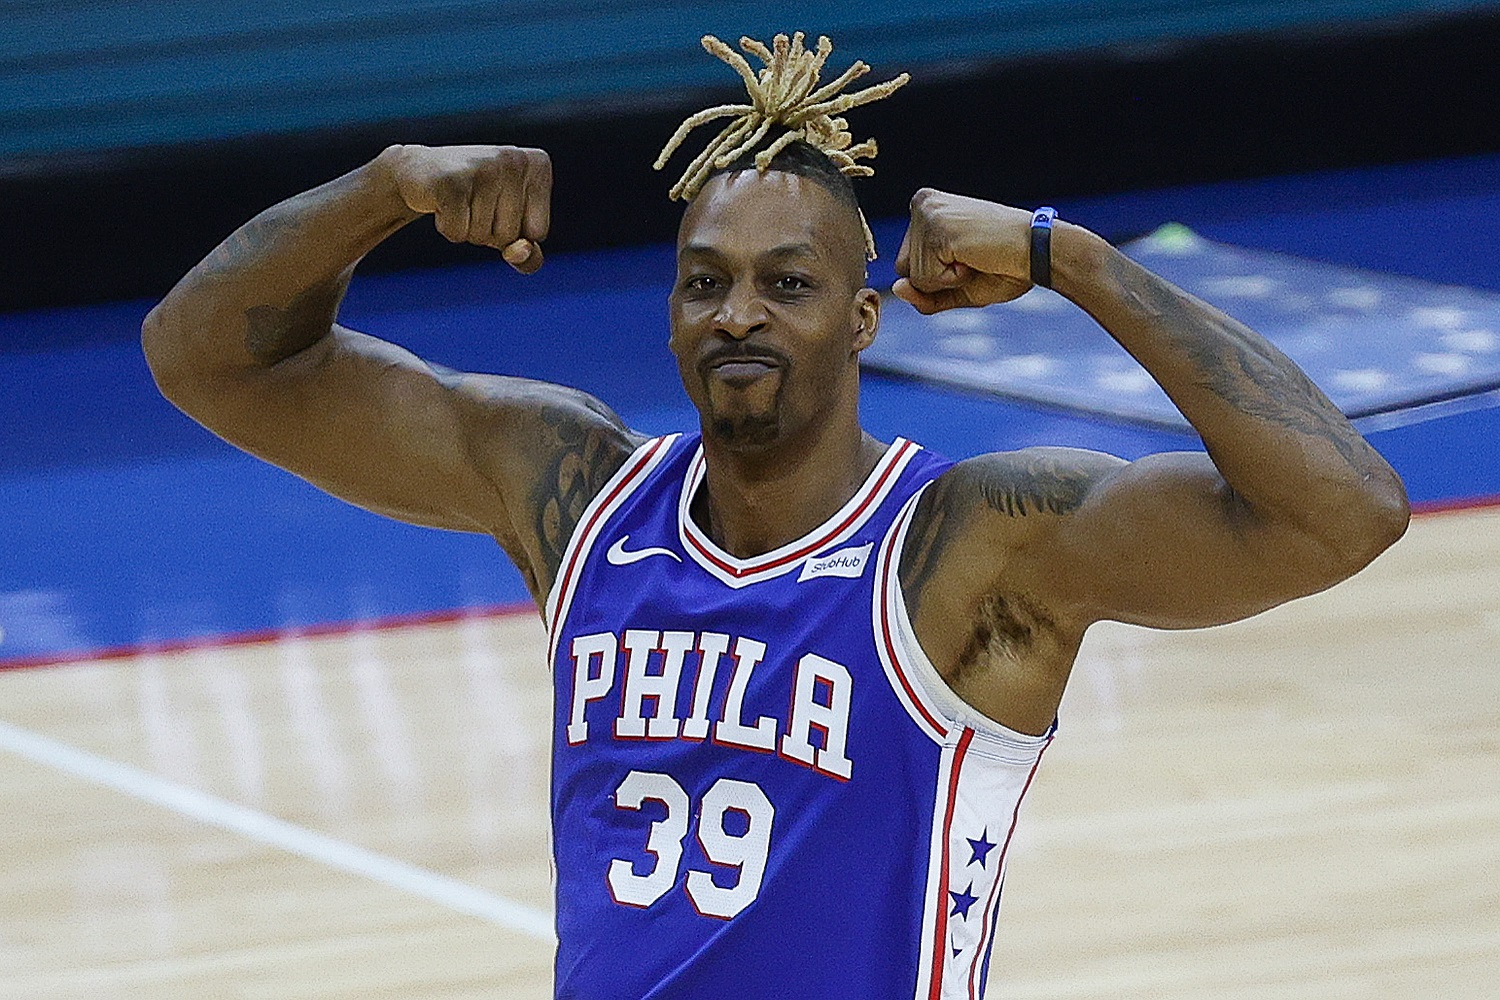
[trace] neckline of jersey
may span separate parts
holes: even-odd
[[[872,500],[885,494],[913,454],[920,450],[920,446],[902,437],[896,437],[888,447],[861,485],[844,505],[821,524],[802,536],[766,553],[744,559],[729,554],[712,541],[690,515],[691,503],[706,475],[706,461],[701,439],[688,465],[679,499],[678,516],[679,536],[689,556],[715,576],[735,587],[787,572],[799,565],[802,560],[852,535],[880,505]]]

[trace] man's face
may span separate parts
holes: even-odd
[[[864,242],[856,217],[818,182],[794,174],[748,170],[712,178],[686,210],[679,233],[677,278],[670,298],[671,344],[687,393],[701,414],[705,433],[725,447],[748,451],[775,443],[808,428],[837,405],[853,406],[858,384],[857,353],[873,339],[879,311],[879,294],[863,286]]]

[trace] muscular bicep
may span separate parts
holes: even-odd
[[[1206,454],[1193,452],[1158,453],[1130,463],[1093,456],[1073,459],[1088,473],[1072,507],[1043,525],[1021,563],[1038,588],[1088,620],[1108,619],[1163,628],[1192,628],[1232,622],[1331,585],[1343,576],[1342,565],[1321,542],[1287,524],[1264,518],[1230,488]]]
[[[1092,621],[1108,619],[1165,628],[1199,627],[1235,621],[1337,582],[1341,565],[1313,538],[1260,516],[1229,488],[1206,454],[1164,452],[1130,463],[1102,453],[1062,448],[1034,448],[970,459],[945,473],[913,524],[930,533],[932,556],[923,558],[923,535],[908,549],[907,574],[911,581],[957,607],[976,605],[990,594],[1024,602],[1064,634],[1077,636]],[[922,565],[935,580],[919,580]]]
[[[526,379],[457,373],[427,363],[396,345],[336,325],[330,336],[273,365],[202,378],[189,393],[172,396],[183,409],[230,442],[296,474],[332,494],[378,513],[422,525],[489,534],[499,539],[537,588],[545,589],[577,513],[637,442],[608,408],[582,392]]]
[[[480,473],[466,453],[464,420],[457,398],[440,383],[439,373],[400,347],[336,325],[330,334],[308,348],[271,366],[241,369],[201,378],[191,394],[176,393],[173,398],[184,410],[231,443],[296,474],[335,495],[376,512],[425,525],[467,531],[489,531],[504,497]]]

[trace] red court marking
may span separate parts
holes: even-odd
[[[451,623],[473,618],[491,618],[538,613],[534,604],[522,603],[419,612],[355,621],[326,622],[292,628],[277,628],[125,645],[100,649],[83,649],[0,660],[0,671],[36,668],[66,664],[132,658],[148,654],[167,654],[193,650],[271,643],[289,639],[318,637]]]
[[[1413,515],[1421,516],[1486,508],[1500,506],[1500,495],[1485,496],[1434,501],[1425,501],[1412,504]]]
[[[160,654],[191,650],[275,642],[283,639],[335,635],[363,631],[380,631],[417,626],[450,623],[469,618],[490,618],[538,612],[530,601],[511,604],[462,609],[447,609],[390,616],[366,621],[321,623],[292,629],[272,629],[94,649],[83,649],[0,660],[0,671],[36,668],[66,664],[132,658],[149,653]],[[1500,507],[1500,494],[1477,497],[1418,502],[1412,505],[1413,515],[1422,517],[1481,509]]]

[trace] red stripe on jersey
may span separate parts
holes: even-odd
[[[999,893],[1003,884],[1004,866],[1010,844],[1017,825],[1021,804],[1039,767],[1042,756],[1050,743],[1050,738],[1038,752],[1037,758],[1017,799],[1010,824],[997,865],[995,882],[985,908],[981,932],[971,964],[969,976],[969,1000],[979,1000],[977,992],[977,973],[986,950],[988,936],[994,931],[990,926]]]
[[[902,665],[892,633],[889,610],[886,604],[896,538],[900,530],[891,530],[882,559],[882,574],[879,582],[880,592],[879,604],[880,610],[879,620],[882,641],[899,680],[908,698],[928,724],[939,734],[946,734],[947,727],[936,719],[927,709],[917,694]]]
[[[949,845],[953,818],[962,765],[974,733],[973,729],[965,727],[958,742],[951,767],[942,830],[938,907],[934,932],[934,948],[929,1000],[940,1000],[943,984],[943,968],[948,952],[947,936],[949,865]]]
[[[895,470],[899,467],[901,458],[917,446],[907,440],[893,454],[863,500],[843,521],[816,539],[793,552],[763,563],[749,563],[737,567],[717,556],[696,537],[692,526],[684,533],[697,552],[720,569],[737,579],[756,573],[779,568],[816,552],[854,523],[862,518]]]

